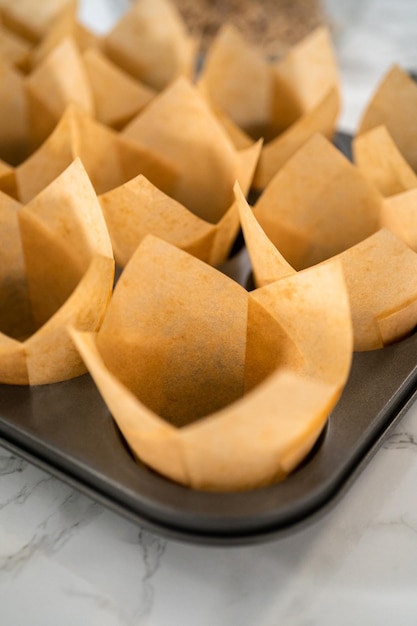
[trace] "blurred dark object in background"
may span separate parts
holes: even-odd
[[[223,23],[230,22],[251,42],[261,48],[268,57],[280,57],[293,45],[318,26],[327,23],[326,16],[319,0],[173,0],[184,19],[192,35],[196,36],[201,38],[203,50],[207,48]]]

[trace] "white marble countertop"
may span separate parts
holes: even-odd
[[[232,548],[205,547],[168,540],[141,529],[37,468],[0,447],[0,626],[168,626],[180,624],[184,626],[358,626],[416,626],[417,614],[417,404],[412,406],[381,448],[337,505],[318,521],[286,537],[258,545]],[[335,0],[328,3],[348,20],[336,39],[345,93],[345,110],[342,117],[342,129],[353,131],[363,106],[382,74],[394,60],[409,68],[417,68],[417,4],[416,0],[346,2]],[[104,29],[123,7],[123,2],[87,0],[83,8],[84,20],[98,20]]]

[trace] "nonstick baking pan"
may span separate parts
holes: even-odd
[[[173,483],[133,459],[93,382],[88,374],[67,382],[35,387],[0,386],[0,444],[45,469],[118,512],[146,527],[172,537],[200,543],[235,544],[259,541],[290,531],[323,513],[340,497],[355,476],[378,447],[387,431],[395,424],[414,399],[417,386],[417,332],[407,339],[380,350],[355,354],[349,380],[340,400],[331,414],[326,427],[315,447],[303,464],[283,482],[254,491],[228,494],[199,492]]]
[[[119,513],[149,529],[170,537],[197,543],[228,545],[257,542],[284,535],[295,530],[322,515],[338,500],[381,443],[388,430],[394,426],[414,400],[417,392],[417,332],[407,338],[380,350],[354,354],[350,377],[341,397],[315,447],[299,468],[283,482],[253,491],[229,494],[200,492],[174,483],[134,460],[107,408],[89,374],[61,383],[32,387],[0,385],[0,444],[60,478]],[[339,134],[337,144],[349,155],[349,138]]]

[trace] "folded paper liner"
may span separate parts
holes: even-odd
[[[264,58],[261,52],[253,46],[248,44],[233,26],[225,25],[220,31],[211,46],[198,81],[199,88],[207,99],[238,146],[246,145],[247,140],[263,137],[264,145],[255,175],[253,186],[262,190],[292,154],[313,134],[319,132],[329,138],[333,136],[340,107],[340,82],[336,60],[329,32],[325,27],[321,27],[311,33],[296,45],[279,61],[271,62]]]
[[[357,243],[378,229],[380,210],[383,199],[381,195],[356,167],[334,146],[322,135],[316,134],[309,139],[287,162],[270,182],[254,205],[253,213],[267,235],[285,258],[295,269],[299,270],[324,260]]]
[[[0,59],[0,130],[2,139],[0,157],[13,165],[18,165],[32,154],[51,134],[69,104],[74,104],[93,116],[95,103],[85,64],[76,44],[71,38],[65,38],[34,68],[25,75]]]
[[[137,145],[143,152],[151,148],[155,158],[161,157],[169,167],[176,169],[177,175],[169,194],[165,194],[158,184],[154,185],[143,176],[136,177],[117,188],[99,196],[109,230],[118,264],[124,266],[144,236],[150,233],[167,240],[212,265],[221,264],[226,259],[239,230],[239,218],[233,195],[233,185],[237,179],[246,195],[250,189],[262,145],[259,141],[245,149],[237,150],[197,90],[183,77],[173,82],[171,86],[153,99],[143,112],[138,114],[124,130],[122,136]]]
[[[170,479],[196,489],[230,491],[254,488],[282,478],[295,467],[313,446],[341,392],[349,371],[352,351],[352,333],[348,300],[341,269],[338,263],[298,274],[251,293],[217,270],[162,240],[149,234],[140,244],[121,275],[99,333],[84,333],[71,329],[71,335],[134,456]]]
[[[101,35],[92,31],[81,22],[78,16],[80,8],[78,2],[69,1],[54,19],[38,44],[32,49],[30,57],[30,68],[32,69],[38,66],[44,59],[48,57],[61,42],[66,39],[71,39],[76,45],[78,49],[82,52],[91,48],[99,48],[101,45]]]
[[[217,223],[213,224],[195,215],[183,205],[161,191],[143,176],[139,175],[121,186],[99,197],[111,239],[116,262],[120,267],[124,267],[146,234],[153,234],[188,252],[198,258],[214,266],[222,264],[228,257],[239,230],[239,217],[236,204],[232,204]]]
[[[1,145],[0,158],[11,165],[15,165],[21,161],[27,154],[27,140],[29,132],[26,97],[22,80],[20,73],[14,68],[0,58],[0,129]]]
[[[30,127],[30,148],[31,152],[42,144],[52,132],[69,104],[74,104],[87,113],[94,117],[94,99],[86,68],[84,64],[80,50],[72,38],[68,37],[62,40],[32,71],[25,79],[24,83],[28,100],[29,121]]]
[[[45,142],[29,157],[13,170],[16,192],[16,199],[23,203],[29,202],[71,164],[77,157],[81,159],[96,192],[100,194],[120,185],[141,173],[169,194],[177,178],[177,172],[160,155],[155,156],[150,148],[143,149],[135,143],[97,121],[74,104],[70,104],[65,110],[57,126]],[[4,181],[0,177],[0,190]]]
[[[233,184],[237,179],[247,194],[251,184],[261,148],[261,141],[238,151],[198,92],[184,77],[176,81],[149,104],[144,112],[135,116],[123,133],[119,133],[98,122],[76,104],[68,105],[55,129],[40,148],[18,166],[0,176],[0,188],[21,202],[27,203],[66,168],[77,157],[81,158],[93,185],[100,198],[118,263],[124,265],[143,236],[149,232],[165,238],[214,265],[220,264],[226,259],[239,230],[239,219],[233,196]],[[161,126],[162,117],[167,124]]]
[[[198,91],[186,78],[180,77],[165,90],[152,100],[145,110],[137,115],[121,133],[122,137],[127,138],[144,150],[152,150],[154,154],[163,156],[171,167],[176,167],[179,173],[175,188],[171,195],[198,216],[212,223],[218,222],[233,202],[233,186],[236,179],[242,179],[242,169],[248,169],[240,155]],[[246,174],[244,183],[246,187],[250,186],[253,174],[253,165],[250,159],[249,164],[250,177]]]
[[[417,84],[406,71],[397,65],[393,65],[383,77],[367,105],[359,123],[356,135],[360,135],[379,126],[385,126],[388,132],[400,152],[414,172],[417,172],[417,153],[416,149],[417,137],[417,128],[415,112],[417,105]]]
[[[9,65],[17,69],[24,70],[28,67],[32,47],[31,43],[5,27],[1,22],[1,16],[0,19],[0,57]]]
[[[114,276],[114,261],[110,241],[97,197],[80,160],[76,159],[57,179],[27,205],[21,205],[5,194],[0,194],[0,225],[2,238],[0,280],[1,303],[0,312],[0,381],[7,384],[34,385],[57,382],[71,378],[85,372],[85,368],[66,331],[68,323],[79,329],[98,330],[112,292]]]
[[[367,179],[372,181],[373,183],[384,196],[389,197],[410,189],[417,188],[417,175],[402,154],[385,126],[381,125],[375,127],[368,131],[356,136],[353,140],[352,147],[354,162]]]
[[[401,229],[405,230],[409,240],[414,236],[407,234],[407,225],[415,224],[417,220],[416,205],[411,202],[416,196],[412,190],[413,198],[394,197],[381,207],[381,224],[386,224],[354,245],[315,266],[320,267],[337,260],[341,263],[349,296],[352,318],[355,351],[362,351],[379,349],[408,335],[417,326],[417,253],[401,238]],[[251,261],[256,285],[266,285],[296,274],[296,271],[263,230],[240,190],[236,188],[239,209],[244,237]],[[405,217],[401,222],[401,211]],[[389,230],[390,223],[394,227]]]
[[[97,48],[91,47],[83,52],[83,59],[90,83],[94,104],[95,118],[100,122],[117,130],[121,129],[151,101],[156,94],[154,90],[135,79],[113,63]]]
[[[150,101],[157,91],[166,88],[177,76],[184,75],[192,80],[197,48],[196,42],[190,38],[175,6],[166,0],[137,0],[104,37],[90,31],[77,20],[78,4],[74,1],[63,1],[56,7],[53,0],[44,0],[41,6],[33,0],[26,0],[10,3],[6,0],[0,5],[0,17],[4,13],[6,26],[0,25],[0,115],[0,136],[10,138],[6,145],[7,152],[0,156],[15,166],[43,144],[61,118],[67,106],[74,104],[99,121],[119,130]],[[26,46],[20,45],[19,33],[31,40],[22,39]],[[36,31],[41,30],[41,34],[32,36],[31,25]],[[4,72],[3,63],[7,66],[8,74]],[[9,107],[13,115],[7,115]]]
[[[126,12],[103,39],[102,47],[107,57],[126,72],[149,87],[160,92],[181,74],[191,79],[193,75],[197,49],[197,42],[189,35],[184,22],[174,3],[164,0],[140,0],[133,3]]]
[[[39,2],[35,0],[2,0],[0,6],[0,18],[7,27],[22,38],[36,44],[40,42],[47,34],[49,30],[62,13],[68,11],[69,7],[76,8],[77,4],[76,0],[43,0]]]

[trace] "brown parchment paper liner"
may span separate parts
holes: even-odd
[[[415,173],[417,169],[417,128],[415,112],[417,107],[417,86],[414,80],[398,65],[393,65],[384,76],[376,89],[365,110],[358,126],[357,136],[379,126],[385,126],[400,152]]]
[[[0,110],[1,114],[0,129],[3,138],[0,157],[14,165],[19,164],[43,143],[53,131],[69,105],[73,104],[100,122],[115,129],[121,128],[146,106],[154,95],[154,91],[136,81],[113,64],[97,49],[89,48],[82,55],[73,39],[68,37],[63,39],[49,53],[30,73],[24,75],[0,59]]]
[[[83,59],[88,76],[94,103],[94,116],[100,122],[118,130],[122,128],[149,103],[156,94],[154,90],[132,77],[109,60],[99,49],[90,47],[83,54]]]
[[[0,58],[13,67],[23,70],[28,67],[32,47],[31,43],[16,34],[2,24],[1,13],[0,14]]]
[[[14,168],[6,163],[0,159],[0,191],[4,192],[13,198],[17,198],[17,193],[15,176],[15,172]]]
[[[61,41],[35,68],[25,80],[25,87],[27,92],[30,130],[30,150],[35,149],[41,145],[50,134],[71,102],[94,117],[94,101],[89,79],[80,51],[74,41],[70,37]]]
[[[417,216],[416,187],[384,197],[363,170],[351,162],[323,136],[315,135],[304,144],[275,176],[260,196],[253,208],[253,214],[259,224],[258,229],[263,229],[270,241],[265,247],[276,246],[289,264],[296,271],[327,259],[358,243],[382,228],[388,228],[399,237],[413,250],[417,252],[415,229]],[[406,180],[407,170],[401,170],[401,161],[394,145],[392,154],[389,149],[393,144],[384,127],[378,127],[369,133],[375,133],[381,140],[380,148],[386,146],[387,150],[381,158],[382,164],[378,178],[380,188],[394,190],[393,178]],[[358,137],[357,142],[368,140],[369,134]],[[267,273],[265,265],[260,263],[265,281]],[[255,266],[255,275],[259,281],[260,277]]]
[[[198,91],[186,78],[180,77],[151,101],[149,105],[128,124],[121,134],[134,142],[143,149],[151,149],[155,155],[161,155],[170,166],[177,169],[178,177],[170,195],[198,217],[215,225],[223,218],[233,202],[233,186],[236,180],[240,180],[246,193],[249,188],[252,180],[255,163],[258,157],[260,145],[241,151],[236,149],[207,104]]]
[[[266,60],[260,51],[248,43],[232,25],[226,25],[220,31],[209,50],[198,83],[200,89],[216,111],[237,145],[241,147],[245,135],[254,139],[263,137],[264,145],[255,176],[253,186],[259,189],[264,188],[273,176],[286,161],[312,134],[319,132],[330,138],[334,133],[340,106],[340,82],[337,65],[329,32],[325,27],[318,28],[296,45],[277,63]],[[236,127],[240,129],[241,133],[236,133]]]
[[[0,381],[7,384],[32,385],[58,382],[82,374],[85,368],[66,331],[68,323],[82,330],[98,330],[112,292],[114,273],[114,262],[110,241],[97,197],[80,160],[76,159],[60,176],[26,206],[21,205],[5,194],[0,194],[0,220],[2,243],[0,251]]]
[[[46,108],[50,119],[50,124],[56,123],[68,103],[73,102],[77,104],[103,124],[119,129],[144,107],[154,95],[155,91],[134,78],[112,62],[104,53],[101,37],[90,31],[78,21],[76,7],[70,5],[54,22],[48,32],[39,45],[34,48],[31,55],[31,73],[28,83],[29,92],[34,101],[34,114],[37,118],[37,107]],[[48,89],[46,83],[52,83],[53,89]]]
[[[3,122],[4,128],[3,136],[7,132],[8,144],[14,145],[18,155],[6,153],[0,156],[15,165],[24,159],[44,142],[59,121],[67,106],[73,103],[102,123],[118,129],[124,125],[145,106],[154,95],[154,90],[135,79],[109,60],[101,50],[101,40],[82,26],[77,19],[76,6],[68,5],[38,45],[32,47],[26,63],[25,73],[18,72],[16,67],[1,55],[1,29],[0,34],[0,65],[0,75],[2,79],[0,94],[0,110],[9,123]],[[6,115],[12,103],[15,113],[10,122]],[[18,149],[23,142],[24,151]]]
[[[123,135],[135,141],[143,149],[149,147],[157,154],[161,154],[168,164],[177,168],[178,176],[169,196],[141,175],[99,197],[111,238],[117,264],[124,266],[144,236],[150,233],[170,242],[213,265],[221,264],[227,257],[239,230],[239,216],[233,199],[233,184],[237,179],[245,193],[249,191],[261,148],[261,141],[241,151],[236,150],[211,112],[194,87],[185,79],[180,78],[165,91],[156,97],[148,106],[126,129]]]
[[[26,204],[53,180],[78,156],[81,160],[98,195],[122,184],[141,173],[163,190],[169,193],[172,189],[177,177],[175,169],[164,160],[163,156],[154,154],[151,148],[142,148],[134,142],[98,122],[75,105],[68,105],[60,121],[48,139],[27,159],[13,170],[16,199]],[[0,189],[3,181],[0,177]]]
[[[4,160],[13,165],[18,165],[43,143],[53,131],[70,103],[74,104],[93,117],[95,113],[95,100],[86,66],[75,42],[70,37],[61,41],[39,65],[26,75],[18,71],[0,59],[0,111],[1,115],[0,128],[2,138],[0,156]]]
[[[376,231],[379,226],[380,209],[383,199],[381,195],[353,164],[328,140],[320,135],[314,135],[292,156],[271,181],[254,205],[253,211],[256,218],[268,236],[289,263],[297,270],[303,269],[328,258],[350,247]]]
[[[389,229],[405,242],[415,252],[417,252],[417,187],[394,195],[384,199],[381,209],[381,225]]]
[[[102,326],[97,334],[72,331],[72,336],[113,415],[135,456],[169,478],[197,489],[228,491],[254,488],[282,478],[293,469],[313,445],[340,393],[350,369],[352,337],[348,300],[341,270],[337,263],[310,270],[251,293],[217,270],[158,238],[149,235],[140,244],[121,275]]]
[[[77,0],[43,0],[40,2],[37,0],[1,0],[0,7],[0,19],[8,29],[15,33],[20,37],[36,45],[45,37],[55,21],[60,17],[61,13],[67,11],[71,6],[75,11],[77,7]]]
[[[16,165],[27,156],[29,128],[27,101],[22,76],[16,69],[0,58],[0,159],[11,165]]]
[[[102,46],[104,52],[113,62],[135,78],[156,91],[162,90],[180,75],[184,75],[191,79],[193,76],[197,50],[197,42],[189,34],[180,14],[174,4],[166,0],[136,0],[118,22],[103,39]]]
[[[101,36],[93,32],[78,20],[79,3],[70,1],[52,22],[40,41],[33,49],[30,56],[30,66],[32,70],[35,67],[47,57],[63,40],[68,39],[72,40],[81,52],[93,47],[101,47]]]
[[[378,189],[384,196],[388,197],[417,187],[417,175],[403,156],[385,126],[380,125],[353,138],[352,147],[355,164],[361,171]]]
[[[397,195],[381,206],[381,213],[386,212],[385,222],[388,228],[382,227],[356,244],[314,267],[318,267],[337,260],[341,262],[349,295],[352,317],[355,351],[379,349],[408,335],[417,324],[417,253],[392,231],[396,230],[401,237],[401,229],[406,231],[404,239],[415,239],[415,235],[407,235],[407,224],[416,223],[416,205],[410,208],[411,200]],[[240,190],[236,187],[235,192],[237,196],[243,233],[253,268],[255,284],[262,285],[281,280],[296,273],[296,271],[281,252],[266,235]],[[395,228],[388,230],[390,219]],[[401,211],[407,216],[401,222]]]
[[[172,196],[196,215],[215,224],[222,217],[233,201],[233,185],[236,179],[238,164],[238,153],[207,105],[195,88],[187,79],[181,77],[175,81],[155,98],[147,107],[128,124],[121,134],[143,149],[151,149],[157,154],[161,154],[171,166],[176,168],[179,174]]]
[[[228,256],[235,240],[240,226],[237,207],[234,202],[217,223],[213,224],[195,215],[184,206],[158,189],[143,176],[139,175],[121,186],[99,197],[112,242],[115,259],[119,266],[124,267],[143,238],[149,233],[161,238],[214,266],[222,264]],[[255,165],[260,146],[256,145],[248,150],[244,156]],[[247,188],[251,175],[242,179],[243,186]]]

